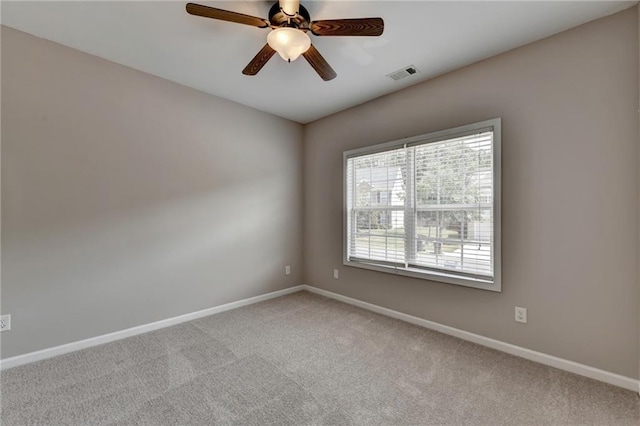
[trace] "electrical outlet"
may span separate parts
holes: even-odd
[[[9,315],[3,315],[1,316],[0,317],[0,331],[7,331],[11,329],[11,316]]]
[[[527,323],[527,309],[525,308],[515,306],[515,321],[518,322],[523,323]]]
[[[286,267],[285,265],[285,275],[290,275],[291,273],[291,268],[288,264]]]
[[[333,273],[334,279],[338,279],[339,277],[339,273],[338,269],[334,269]]]

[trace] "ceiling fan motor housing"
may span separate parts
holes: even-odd
[[[303,30],[308,30],[310,21],[311,22],[309,13],[304,6],[300,4],[298,13],[295,16],[291,17],[285,14],[280,7],[279,2],[275,2],[269,12],[269,21],[273,26],[282,27],[288,26],[289,27],[294,27]]]

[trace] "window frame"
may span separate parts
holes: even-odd
[[[501,117],[452,128],[351,150],[343,151],[343,265],[404,276],[498,292],[502,292],[501,268]],[[347,168],[349,159],[355,157],[383,152],[404,147],[427,144],[455,138],[480,132],[491,128],[493,132],[493,241],[492,247],[493,253],[493,280],[436,270],[411,267],[406,268],[361,260],[348,260],[348,219],[349,213],[348,209],[347,188],[348,183]]]

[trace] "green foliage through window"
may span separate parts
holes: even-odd
[[[355,155],[347,160],[347,247],[349,260],[377,261],[406,268],[421,268],[480,277],[492,277],[494,264],[493,252],[494,222],[494,134],[492,128],[474,133],[432,142],[414,142],[408,145],[369,154]]]

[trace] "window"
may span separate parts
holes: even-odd
[[[497,291],[501,291],[500,276],[500,138],[501,123],[500,118],[402,140],[345,152],[345,235],[344,264],[358,267]]]

